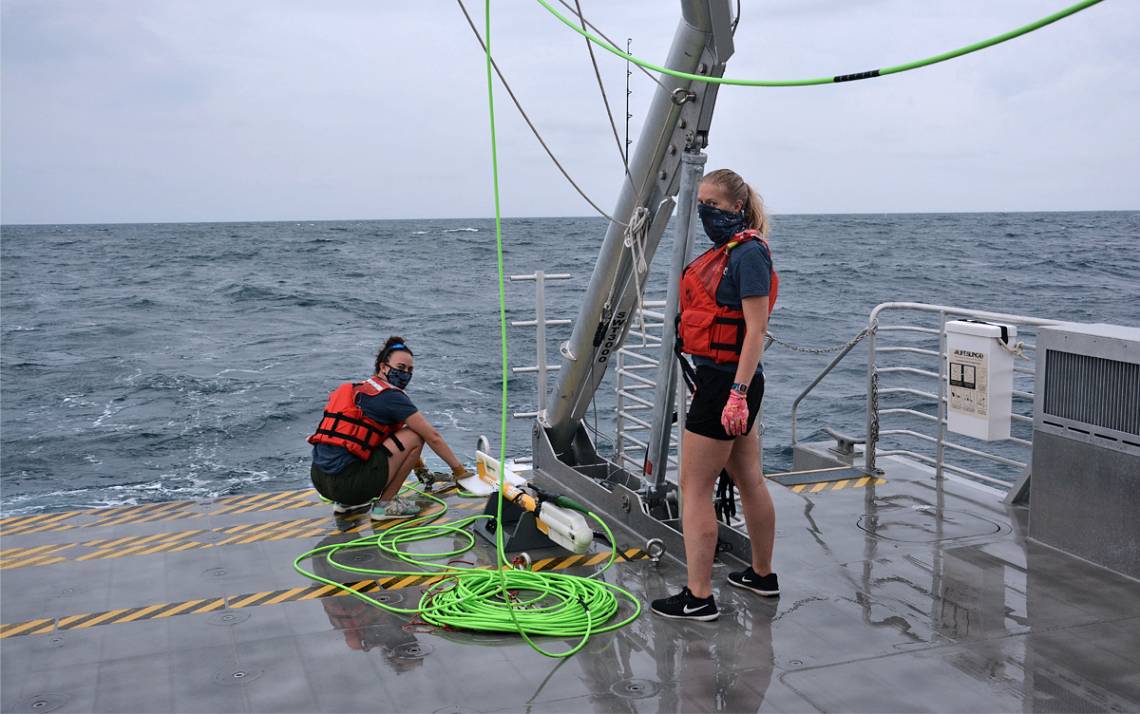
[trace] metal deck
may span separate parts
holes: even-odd
[[[584,651],[563,662],[540,657],[513,635],[478,635],[419,627],[300,577],[290,565],[298,553],[341,536],[327,508],[306,491],[11,518],[2,522],[2,683],[0,707],[4,712],[583,711],[1140,711],[1140,584],[1024,539],[1024,510],[1007,511],[996,494],[952,480],[938,493],[928,473],[891,458],[884,479],[840,489],[825,471],[826,489],[771,486],[778,513],[777,565],[784,596],[770,601],[723,585],[727,565],[718,564],[714,576],[722,617],[715,623],[678,623],[645,613],[627,629],[595,637]],[[644,543],[626,542],[630,561],[620,561],[607,575],[645,601],[684,584],[684,569],[671,552],[656,566],[638,550]],[[414,603],[424,578],[360,581],[341,576],[394,602]],[[566,558],[553,553],[532,552],[538,567],[590,572],[593,556]],[[474,512],[482,502],[449,497],[450,518]],[[489,549],[481,543],[469,559],[493,562]],[[359,553],[360,562],[380,562],[378,553]]]

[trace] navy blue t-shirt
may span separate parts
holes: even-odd
[[[741,310],[743,298],[765,296],[770,294],[770,274],[773,267],[769,250],[763,243],[757,240],[750,240],[735,246],[729,253],[729,261],[716,293],[717,302],[722,305]],[[717,363],[709,357],[693,356],[693,362],[698,366],[710,366],[720,370],[735,373],[737,365],[733,363]],[[763,371],[762,362],[757,365],[757,374]]]
[[[385,425],[394,424],[405,420],[418,411],[406,394],[398,389],[387,389],[376,395],[357,394],[357,404],[368,418]],[[312,453],[313,465],[328,474],[337,474],[359,459],[343,447],[326,444],[314,444]]]

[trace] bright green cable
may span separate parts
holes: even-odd
[[[495,221],[501,352],[501,431],[499,457],[499,484],[497,504],[497,525],[502,524],[503,499],[502,495],[506,469],[506,444],[508,420],[508,347],[505,302],[505,278],[501,218],[501,206],[497,152],[497,143],[494,114],[493,69],[491,50],[491,0],[485,0],[485,27],[484,38],[490,132]],[[502,566],[508,561],[505,554],[502,527],[496,527],[496,549],[501,593],[512,622],[518,632],[531,647],[541,654],[551,657],[568,657],[582,648],[588,640],[590,631],[588,627],[579,644],[564,653],[556,653],[545,650],[533,642],[519,621],[515,608],[510,602],[508,577]]]
[[[581,638],[575,646],[563,653],[549,653],[532,644],[535,650],[554,657],[567,657],[581,650],[591,635],[611,631],[627,625],[640,615],[640,604],[632,593],[614,584],[594,579],[611,567],[617,555],[617,544],[609,527],[593,512],[586,514],[601,526],[612,548],[609,559],[598,571],[587,577],[557,573],[475,568],[457,568],[430,562],[423,558],[453,557],[469,550],[474,542],[473,538],[461,548],[443,552],[410,554],[398,550],[398,544],[439,537],[444,532],[461,532],[470,538],[467,526],[488,516],[477,515],[444,524],[433,523],[449,511],[446,503],[433,495],[404,486],[442,506],[440,511],[401,523],[375,534],[345,542],[313,548],[294,559],[294,568],[305,577],[337,588],[363,601],[392,613],[402,615],[418,615],[432,625],[478,631],[519,633],[530,643],[528,634]],[[381,602],[342,583],[323,577],[304,568],[300,562],[311,557],[324,557],[330,565],[344,571],[378,578],[435,575],[445,578],[425,589],[417,608],[400,608]],[[374,546],[385,554],[426,570],[407,571],[359,567],[336,561],[334,557],[340,550]],[[606,624],[618,610],[617,595],[633,604],[633,612],[623,620]],[[510,590],[533,593],[529,598],[513,601],[504,596],[503,581]],[[547,597],[556,600],[553,604],[541,604]]]
[[[586,513],[604,529],[612,550],[606,563],[589,577],[503,568],[507,562],[501,526],[496,528],[496,565],[494,569],[446,567],[423,559],[453,557],[471,549],[476,541],[465,527],[488,516],[479,515],[444,524],[433,523],[449,509],[444,501],[405,485],[443,506],[441,511],[390,527],[378,534],[311,549],[294,559],[294,570],[308,578],[340,589],[352,596],[394,614],[418,615],[432,625],[481,631],[514,632],[522,636],[529,646],[542,655],[563,659],[581,651],[593,634],[611,631],[629,624],[640,615],[640,603],[630,591],[596,578],[613,565],[618,551],[611,529],[596,514]],[[503,486],[505,481],[508,392],[508,347],[506,327],[505,281],[491,58],[490,0],[485,1],[485,35],[495,217],[502,373],[500,463],[496,524],[502,524]],[[301,566],[303,560],[322,555],[331,566],[362,575],[395,577],[434,574],[443,578],[425,589],[416,608],[399,608],[379,601],[344,584],[323,577]],[[357,567],[333,560],[340,550],[374,546],[382,553],[407,564],[432,570],[404,571]],[[439,552],[411,554],[400,550],[400,545],[460,533],[469,540],[462,548]],[[531,639],[530,634],[581,638],[569,650],[555,653],[542,649]],[[618,611],[618,594],[633,604],[633,613],[621,621],[607,623]],[[511,590],[534,595],[521,601],[512,597]],[[554,604],[541,604],[549,598],[554,598]]]
[[[828,84],[899,73],[935,64],[999,44],[1031,32],[1088,8],[1103,0],[1085,0],[1039,20],[994,37],[954,50],[923,59],[867,72],[797,80],[755,80],[714,77],[683,72],[656,65],[626,53],[603,39],[592,34],[561,14],[545,0],[536,0],[564,24],[596,45],[626,60],[644,68],[682,79],[725,85],[763,87],[790,87]]]
[[[502,492],[505,479],[508,395],[508,345],[506,329],[504,260],[501,221],[501,205],[497,153],[497,135],[495,125],[493,79],[493,67],[491,55],[491,0],[485,0],[485,24],[484,41],[488,105],[494,205],[501,359],[501,420],[500,424],[499,477],[496,518],[496,546],[497,570],[500,574],[501,592],[505,600],[509,595],[507,581],[502,569],[506,562],[505,547],[503,540],[502,516],[503,504]],[[530,646],[537,648],[519,628],[520,632]],[[518,628],[518,622],[511,609],[512,620]]]

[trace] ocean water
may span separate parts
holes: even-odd
[[[242,493],[307,484],[310,434],[328,392],[341,381],[368,375],[378,345],[390,334],[404,335],[418,356],[410,395],[458,452],[471,455],[479,433],[499,439],[499,335],[493,224],[490,220],[444,220],[3,227],[0,245],[0,506],[5,514]],[[1140,212],[1097,213],[776,216],[772,246],[783,286],[771,330],[785,340],[814,347],[843,343],[860,330],[874,305],[888,301],[920,301],[1070,320],[1140,324]],[[605,229],[600,218],[507,219],[504,224],[507,272],[569,272],[574,280],[549,289],[548,317],[574,317]],[[766,355],[765,458],[769,470],[790,466],[789,408],[793,399],[831,358],[776,347]],[[805,401],[800,418],[800,439],[823,438],[823,426],[862,433],[867,358],[861,346]],[[509,319],[533,317],[533,287],[522,282],[507,287]],[[534,378],[522,374],[509,379],[511,411],[534,408]],[[534,363],[534,333],[521,328],[509,332],[513,365]],[[612,424],[613,382],[609,377],[597,399],[597,420],[603,432]],[[529,453],[528,422],[512,421],[507,436],[509,454]],[[651,294],[663,294],[662,276],[671,234],[658,251]],[[553,360],[569,328],[551,328],[549,352]],[[921,399],[902,395],[889,405],[923,408]]]

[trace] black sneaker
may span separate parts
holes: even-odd
[[[773,572],[765,576],[760,576],[749,566],[746,570],[729,573],[728,578],[729,584],[744,589],[749,590],[763,596],[774,597],[780,594],[777,575]]]
[[[713,595],[703,599],[694,597],[686,585],[676,596],[654,600],[651,605],[652,612],[667,618],[701,621],[710,621],[718,619],[719,613]]]

